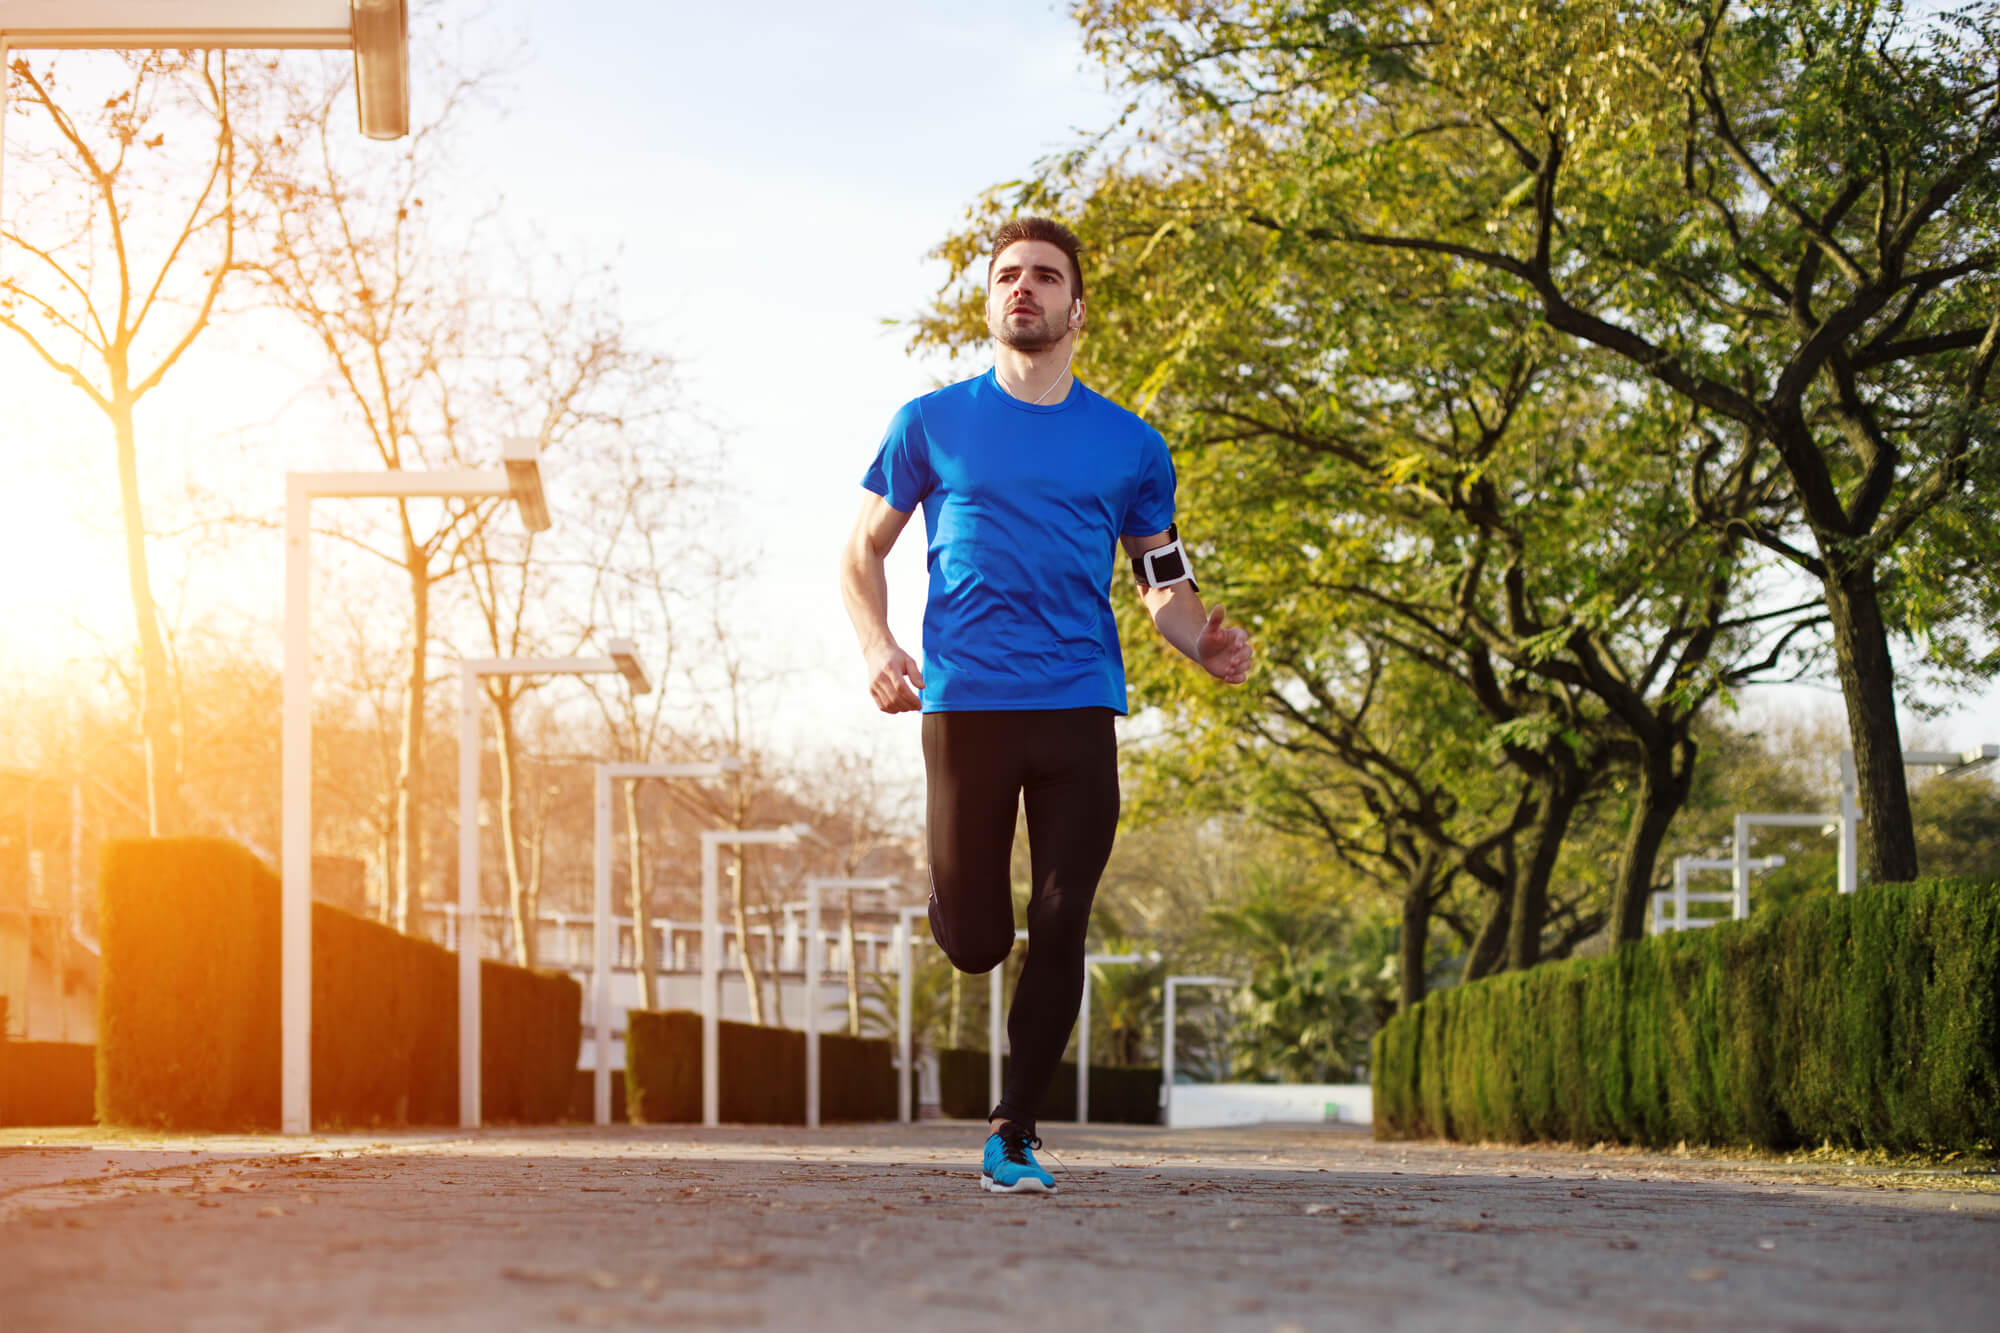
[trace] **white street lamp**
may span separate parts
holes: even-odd
[[[1688,906],[1696,903],[1732,904],[1732,919],[1746,919],[1749,913],[1747,872],[1782,868],[1787,863],[1783,855],[1747,858],[1747,844],[1742,858],[1707,858],[1691,855],[1678,856],[1674,862],[1673,890],[1654,892],[1650,898],[1654,934],[1711,926],[1723,918],[1694,918],[1689,915]],[[1726,892],[1690,892],[1688,886],[1691,871],[1739,870],[1739,861],[1746,873],[1744,881]],[[1664,913],[1670,905],[1673,912],[1671,918]],[[1822,817],[1806,816],[1809,821]]]
[[[914,1117],[913,1092],[912,988],[914,981],[913,947],[915,921],[928,916],[928,905],[901,908],[898,914],[899,954],[898,1049],[899,1053],[898,1118],[901,1123],[911,1123]]]
[[[822,942],[819,931],[821,891],[828,890],[850,893],[856,890],[895,890],[901,882],[891,877],[855,878],[833,878],[809,877],[806,883],[806,945],[805,986],[807,1013],[806,1030],[806,1124],[808,1128],[818,1128],[821,1114],[819,982],[821,978]],[[908,998],[906,993],[899,1002],[907,1006]]]
[[[630,639],[610,639],[605,657],[531,657],[472,659],[461,662],[461,706],[459,754],[459,892],[458,913],[460,1072],[460,1125],[465,1129],[482,1125],[480,941],[480,840],[477,820],[480,768],[480,681],[495,676],[621,674],[636,694],[652,689]],[[528,501],[515,491],[527,518]],[[533,493],[539,498],[539,483]]]
[[[285,641],[282,716],[281,815],[281,1127],[285,1133],[308,1133],[311,1127],[311,810],[310,503],[317,498],[503,498],[522,494],[505,469],[474,469],[286,474]]]
[[[989,1076],[989,1108],[999,1106],[1003,1085],[1003,1042],[1004,1026],[1003,1003],[1004,959],[988,972],[989,1044],[988,1072]],[[1016,943],[1029,940],[1029,933],[1025,930],[1017,929],[1014,936]]]
[[[1084,960],[1085,978],[1079,1015],[1076,1105],[1076,1123],[1088,1124],[1092,989],[1089,968],[1094,965],[1115,965],[1136,964],[1159,960],[1159,954],[1087,954]]]
[[[795,846],[804,838],[817,836],[807,824],[794,824],[769,828],[741,830],[710,830],[701,832],[702,862],[701,900],[702,916],[701,974],[703,1126],[719,1125],[719,1009],[720,937],[718,903],[719,846],[768,845]]]
[[[1162,1043],[1163,1072],[1162,1093],[1163,1120],[1167,1128],[1173,1128],[1173,1097],[1175,1073],[1176,1012],[1176,991],[1181,986],[1240,986],[1243,982],[1234,978],[1215,976],[1182,975],[1169,977],[1164,982],[1164,1031]]]
[[[741,760],[731,754],[714,761],[679,763],[599,763],[595,770],[595,842],[592,998],[594,1063],[593,1086],[594,1124],[610,1124],[611,954],[614,926],[611,904],[611,790],[613,781],[655,779],[714,778],[742,770]],[[635,918],[635,930],[642,932],[649,928],[642,911]]]
[[[116,49],[127,50],[250,49],[352,49],[355,55],[355,79],[360,129],[367,138],[395,139],[408,133],[407,0],[0,0],[0,70],[8,49]]]
[[[915,919],[927,916],[928,906],[903,908],[899,914],[901,937],[898,1030],[899,1051],[902,1067],[899,1083],[899,1120],[908,1124],[913,1119],[912,1074],[913,1051],[911,999],[914,971],[912,951]],[[1004,960],[988,971],[989,1049],[988,1072],[988,1108],[999,1105],[1003,1084],[1004,995],[1003,990]],[[1014,938],[1017,943],[1029,939],[1028,931],[1016,929]]]
[[[1858,800],[1858,777],[1854,753],[1851,748],[1842,751],[1840,757],[1841,783],[1841,805],[1838,891],[1844,895],[1858,890],[1858,825],[1862,816]],[[1960,752],[1942,751],[1903,751],[1901,761],[1907,767],[1936,767],[1940,777],[1960,777],[1982,769],[2000,759],[2000,746],[1985,745]]]

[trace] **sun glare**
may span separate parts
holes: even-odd
[[[9,365],[5,436],[0,453],[13,510],[0,529],[0,617],[5,656],[12,669],[34,671],[56,667],[69,659],[121,652],[131,638],[132,612],[127,587],[119,506],[108,426],[87,409],[79,413],[65,398],[74,393],[60,385],[43,385]]]

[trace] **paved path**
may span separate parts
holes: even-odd
[[[0,1132],[0,1329],[629,1328],[848,1330],[1189,1330],[1958,1329],[1993,1327],[2000,1294],[2000,1198],[1990,1177],[1892,1175],[1627,1153],[1378,1144],[1354,1130],[1267,1128],[1228,1131],[1047,1127],[1064,1164],[1054,1198],[987,1197],[976,1188],[977,1126],[962,1123],[799,1130],[567,1129],[361,1139],[140,1139],[57,1131]]]

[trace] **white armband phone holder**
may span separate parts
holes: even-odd
[[[1167,532],[1169,543],[1133,557],[1131,562],[1135,579],[1143,586],[1156,589],[1168,587],[1186,581],[1197,593],[1200,587],[1194,578],[1186,551],[1179,538],[1177,524],[1171,524]]]

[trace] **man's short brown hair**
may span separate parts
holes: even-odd
[[[1082,299],[1084,291],[1079,255],[1080,243],[1074,232],[1060,223],[1046,217],[1026,216],[1013,218],[1003,225],[994,238],[989,259],[989,281],[995,263],[1002,252],[1011,245],[1023,241],[1039,241],[1055,245],[1068,258],[1072,273],[1073,299]]]

